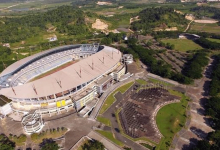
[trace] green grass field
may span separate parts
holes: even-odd
[[[173,44],[175,46],[175,50],[181,51],[184,52],[192,50],[199,50],[203,49],[202,47],[195,43],[191,40],[185,39],[162,39],[162,42],[167,43]]]
[[[97,119],[98,121],[110,127],[111,127],[111,121],[107,118],[103,118],[105,117],[98,116]]]
[[[114,137],[112,133],[113,132],[106,131],[102,131],[98,130],[96,131],[102,135],[116,144],[116,145],[123,146],[124,144],[116,139]]]
[[[215,42],[220,43],[220,39],[206,38],[209,40],[213,42]]]
[[[100,114],[103,114],[115,101],[114,94],[116,94],[118,92],[124,93],[134,82],[129,82],[131,83],[128,83],[122,86],[116,90],[111,94],[110,94],[106,100],[105,101],[105,102],[102,107],[100,111]]]
[[[207,24],[197,23],[193,23],[190,28],[191,31],[207,32],[212,33],[216,33],[217,34],[218,33],[219,35],[220,31],[220,25],[219,27],[217,23],[211,24]]]
[[[158,127],[160,131],[164,137],[160,142],[158,146],[157,147],[158,150],[168,150],[171,145],[172,140],[175,134],[183,128],[186,120],[186,109],[188,102],[188,98],[183,94],[176,91],[174,91],[170,90],[170,93],[177,96],[181,96],[181,102],[179,103],[175,103],[167,105],[161,108],[158,113],[156,117],[156,122]]]

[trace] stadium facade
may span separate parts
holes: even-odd
[[[42,52],[28,57],[18,61],[6,68],[0,75],[0,94],[8,99],[12,100],[10,103],[10,107],[4,108],[19,113],[26,114],[34,111],[42,115],[48,115],[57,114],[75,109],[77,111],[84,107],[99,95],[103,93],[113,82],[118,81],[125,73],[125,67],[122,61],[122,53],[118,50],[114,48],[106,46],[101,46],[97,44],[85,44],[81,45],[70,45],[59,47]],[[8,113],[10,111],[3,110]]]

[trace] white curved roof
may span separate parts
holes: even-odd
[[[117,49],[111,48],[113,47],[104,46],[104,49],[78,62],[59,71],[40,79],[27,83],[26,84],[14,87],[15,95],[12,89],[13,88],[4,88],[0,90],[0,94],[4,95],[11,98],[32,98],[48,96],[52,94],[54,94],[67,90],[69,90],[80,85],[89,81],[105,73],[119,62],[121,58],[121,51],[120,53]],[[62,89],[57,82],[57,80],[61,81],[61,83]],[[93,71],[91,67],[92,63],[92,60],[94,65],[93,64],[94,68]],[[37,93],[37,95],[33,89],[33,85],[36,89]],[[80,69],[81,67],[81,78],[79,75]],[[102,63],[103,57],[104,55],[104,64]],[[113,52],[113,56],[112,58],[112,54]]]
[[[12,72],[16,69],[22,65],[35,58],[42,55],[55,50],[58,49],[65,48],[69,48],[73,47],[73,48],[78,46],[79,47],[82,45],[65,45],[67,46],[62,46],[54,48],[38,53],[25,58],[18,61],[14,63],[9,66],[3,71],[2,72],[0,75],[0,77],[8,74]]]

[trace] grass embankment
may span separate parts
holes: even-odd
[[[175,134],[183,128],[187,117],[186,114],[186,110],[188,102],[189,99],[183,94],[179,92],[171,90],[169,90],[170,94],[178,96],[182,97],[181,98],[181,102],[179,103],[175,103],[167,105],[161,108],[158,112],[156,118],[156,122],[158,127],[164,138],[162,138],[158,146],[157,147],[158,150],[168,150],[171,145],[171,143]]]
[[[106,125],[107,126],[111,127],[111,121],[107,118],[103,118],[105,117],[98,116],[97,119],[98,121]]]
[[[114,95],[118,92],[124,93],[134,82],[129,82],[131,83],[128,83],[122,86],[109,95],[107,99],[106,98],[105,102],[102,107],[99,114],[102,114],[115,102],[116,98],[115,100]]]
[[[112,132],[107,131],[103,131],[97,130],[98,134],[99,133],[114,143],[119,146],[123,146],[124,144],[116,139],[114,137],[112,133]]]
[[[135,81],[141,85],[146,85],[147,83],[148,82],[142,79],[139,79]]]
[[[158,83],[165,86],[174,86],[174,85],[163,81],[151,78],[149,78],[149,82],[150,80],[151,82],[156,84],[157,83]]]
[[[195,43],[191,40],[185,39],[162,39],[161,41],[165,43],[166,45],[166,43],[170,43],[172,46],[172,44],[176,47],[173,49],[184,52],[192,50],[199,50],[203,49],[201,46]]]
[[[64,135],[67,131],[67,129],[63,127],[62,128],[52,129],[44,131],[40,133],[35,133],[31,135],[31,138],[32,142],[37,143],[41,143],[43,139],[50,138],[54,138],[52,139],[57,138],[58,138]]]

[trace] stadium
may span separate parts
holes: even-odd
[[[43,116],[48,115],[57,114],[74,110],[78,111],[87,105],[89,105],[96,97],[104,92],[113,82],[117,82],[125,73],[125,67],[122,61],[122,53],[118,50],[114,48],[106,46],[101,46],[98,44],[83,44],[79,45],[67,45],[47,50],[20,60],[9,66],[0,74],[0,94],[3,105],[0,110],[2,114],[6,115],[13,112],[24,114],[35,111]]]

